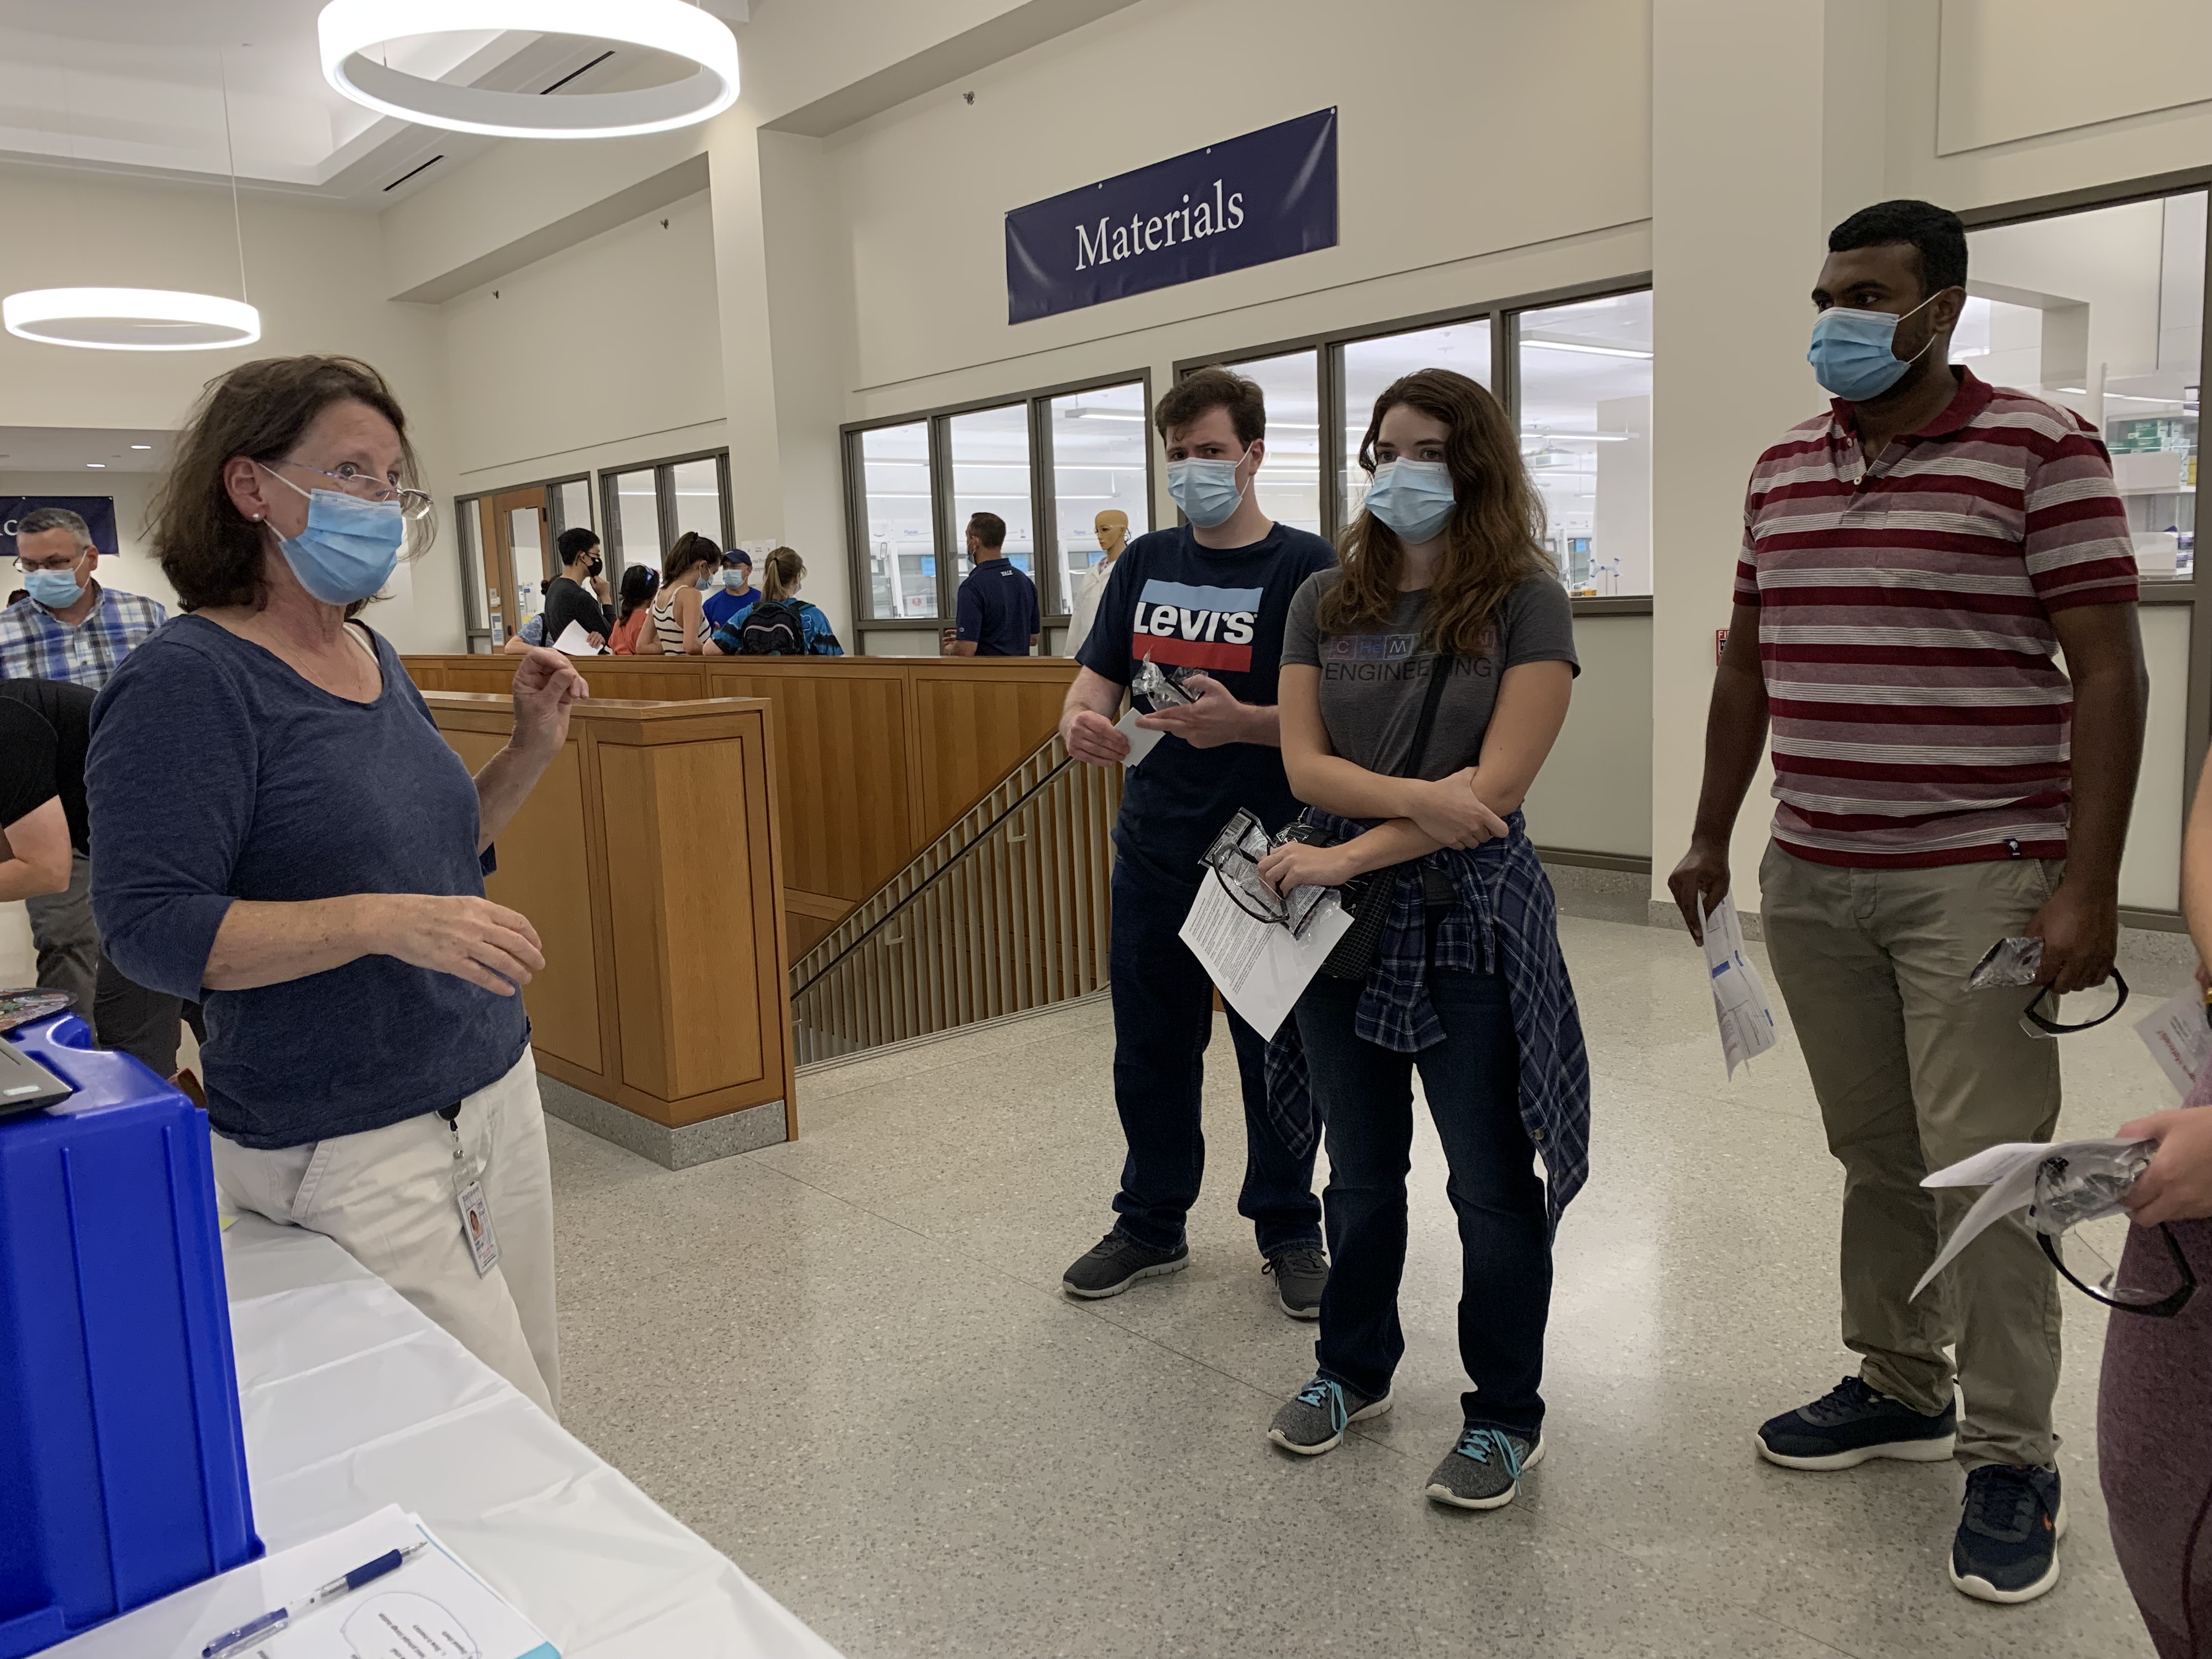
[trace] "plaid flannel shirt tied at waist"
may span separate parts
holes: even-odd
[[[1508,818],[1510,834],[1470,850],[1443,848],[1384,872],[1389,910],[1377,957],[1356,1007],[1355,1034],[1363,1040],[1401,1053],[1418,1053],[1443,1041],[1444,1032],[1428,994],[1429,936],[1423,901],[1423,866],[1447,875],[1458,899],[1439,919],[1434,933],[1433,965],[1443,972],[1499,974],[1505,981],[1520,1056],[1520,1115],[1546,1167],[1547,1212],[1553,1225],[1587,1179],[1590,1097],[1589,1072],[1577,1003],[1559,942],[1555,896],[1517,811]],[[1318,1117],[1294,1016],[1280,1027],[1267,1050],[1268,1110],[1293,1150],[1302,1152],[1316,1138]],[[1307,807],[1304,821],[1341,843],[1373,826]],[[1366,902],[1384,898],[1379,887]]]

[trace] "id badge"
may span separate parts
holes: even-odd
[[[480,1277],[487,1274],[499,1261],[500,1253],[487,1202],[479,1182],[471,1181],[459,1189],[456,1196],[465,1234]]]

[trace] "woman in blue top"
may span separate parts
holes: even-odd
[[[151,538],[185,611],[126,658],[94,708],[87,777],[90,822],[103,854],[93,900],[106,950],[134,980],[205,1005],[204,1060],[217,1182],[231,1204],[331,1236],[550,1413],[558,1402],[550,1169],[520,987],[544,963],[531,922],[483,896],[489,850],[561,746],[582,679],[559,653],[535,648],[517,665],[512,740],[473,777],[438,732],[391,646],[355,617],[392,575],[410,524],[425,525],[430,501],[402,481],[418,475],[399,406],[375,369],[344,357],[301,357],[248,362],[215,382],[189,421],[152,515]]]
[[[1378,398],[1359,456],[1373,479],[1362,512],[1343,537],[1340,568],[1311,575],[1291,604],[1279,691],[1284,763],[1307,823],[1335,845],[1287,845],[1261,865],[1279,890],[1375,873],[1358,908],[1384,907],[1377,960],[1358,978],[1321,973],[1303,994],[1283,1043],[1300,1044],[1330,1155],[1324,1217],[1332,1268],[1321,1303],[1316,1376],[1275,1415],[1269,1437],[1290,1451],[1317,1455],[1339,1443],[1347,1423],[1389,1409],[1392,1377],[1405,1346],[1395,1307],[1407,1247],[1412,1070],[1418,1066],[1447,1161],[1463,1258],[1458,1342],[1472,1388],[1462,1399],[1466,1425],[1425,1487],[1433,1500],[1471,1510],[1503,1506],[1546,1449],[1540,1382],[1554,1226],[1586,1173],[1589,1082],[1577,1014],[1558,941],[1552,893],[1518,810],[1562,726],[1576,671],[1570,602],[1541,549],[1542,507],[1523,471],[1514,428],[1494,398],[1466,376],[1428,369],[1401,378]],[[1271,1051],[1270,1079],[1294,1080],[1297,1068]]]

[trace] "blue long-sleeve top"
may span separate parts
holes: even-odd
[[[374,702],[356,703],[313,686],[270,652],[198,617],[173,619],[125,659],[94,705],[86,774],[95,917],[106,953],[137,983],[204,1003],[208,1027],[203,1057],[211,1127],[245,1146],[273,1150],[374,1129],[453,1104],[512,1068],[529,1041],[521,997],[502,997],[455,977],[379,954],[289,981],[243,990],[202,990],[202,978],[216,935],[234,901],[294,902],[368,893],[483,896],[478,796],[468,769],[443,738],[390,645],[368,629],[384,684]]]

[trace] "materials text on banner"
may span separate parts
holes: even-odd
[[[1009,321],[1018,323],[1335,246],[1338,240],[1337,112],[1332,108],[1283,123],[1010,211],[1005,216]]]

